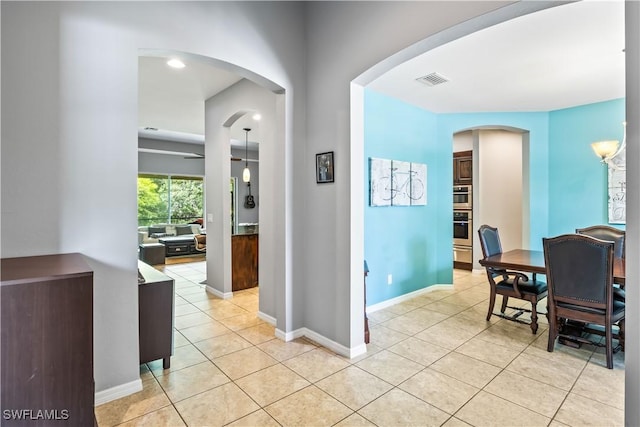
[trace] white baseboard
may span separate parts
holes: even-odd
[[[233,297],[233,292],[224,293],[214,288],[207,285],[205,289],[208,292],[219,298],[224,299],[232,299]]]
[[[436,285],[432,285],[403,295],[375,304],[366,307],[366,312],[371,313],[394,305],[413,298],[420,295],[438,290],[453,290],[453,284],[438,284]]]
[[[124,397],[142,390],[143,388],[141,379],[137,379],[128,383],[123,384],[104,390],[95,393],[95,401],[94,405],[96,406]]]
[[[288,332],[288,333],[276,328],[275,331],[275,336],[280,339],[286,342],[292,341],[293,340],[304,336],[303,329],[306,329],[304,328],[298,329],[294,331]]]
[[[353,348],[348,348],[314,331],[307,328],[300,328],[290,332],[285,332],[276,328],[275,333],[276,337],[286,342],[302,337],[306,337],[328,349],[333,351],[338,354],[348,358],[354,358],[362,354],[366,353],[367,349],[365,343]],[[437,284],[402,295],[367,307],[367,313],[371,313],[391,306],[416,297],[420,295],[438,290],[453,290],[453,284]],[[273,319],[274,323],[275,326],[275,319]]]
[[[276,326],[277,320],[272,316],[266,314],[260,311],[258,311],[257,316],[260,319],[272,325],[272,326]]]
[[[286,333],[278,329],[275,332],[276,337],[287,342],[300,337],[306,337],[328,349],[333,351],[338,354],[348,358],[353,358],[365,353],[367,352],[366,345],[364,343],[354,348],[348,348],[318,333],[307,328],[299,328],[299,329]]]

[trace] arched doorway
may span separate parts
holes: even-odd
[[[280,243],[286,241],[284,222],[279,216],[282,212],[285,187],[282,182],[286,165],[284,158],[286,154],[284,131],[284,88],[249,70],[217,59],[180,51],[156,49],[141,49],[138,55],[168,58],[179,58],[185,62],[203,64],[214,69],[222,69],[239,77],[229,86],[202,100],[204,112],[204,159],[206,203],[204,222],[207,232],[207,290],[222,298],[231,298],[231,215],[229,193],[230,161],[231,155],[230,140],[238,137],[232,134],[232,125],[249,111],[259,112],[261,116],[261,140],[264,144],[261,153],[261,193],[265,196],[260,200],[264,214],[260,218],[263,231],[260,238],[260,284],[260,312],[263,318],[284,331],[287,320],[287,314],[291,309],[286,305],[287,281],[281,275],[287,271],[284,250]],[[275,174],[274,170],[283,171]]]
[[[365,88],[380,76],[412,58],[462,37],[491,26],[554,6],[549,4],[537,4],[531,8],[516,4],[487,14],[447,29],[434,36],[425,39],[385,59],[361,74],[351,82],[351,154],[350,165],[352,184],[352,199],[358,199],[366,202],[367,198],[365,193],[367,172],[364,165],[365,105]],[[361,306],[365,293],[356,285],[358,277],[361,273],[361,262],[365,258],[364,247],[364,203],[359,206],[352,206],[351,217],[351,241],[357,243],[352,246],[351,269],[351,330],[362,324]],[[477,126],[477,124],[454,127],[448,122],[438,126],[435,139],[444,145],[446,141],[451,141],[451,135],[457,130]],[[450,192],[451,180],[450,173],[440,172],[436,180],[441,188],[448,187]],[[434,230],[434,233],[439,233],[437,239],[451,241],[451,232]],[[352,348],[362,349],[358,335],[352,334]],[[446,204],[440,217],[450,218],[451,204]],[[440,229],[450,230],[450,219],[448,224],[442,223]],[[452,152],[451,145],[446,151]],[[452,280],[449,274],[448,281]]]
[[[502,125],[484,125],[458,131],[453,134],[453,151],[471,151],[473,166],[472,192],[473,244],[473,269],[482,269],[477,260],[482,256],[476,231],[481,224],[491,224],[502,231],[504,250],[529,247],[530,235],[530,222],[529,207],[530,201],[529,174],[530,170],[529,157],[529,130]],[[495,165],[501,165],[498,169]],[[505,180],[506,175],[509,179]]]

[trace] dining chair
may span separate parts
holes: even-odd
[[[596,225],[588,227],[576,229],[576,234],[582,234],[597,238],[601,240],[610,241],[614,242],[614,257],[619,258],[625,258],[625,231],[606,225]]]
[[[492,315],[520,323],[529,324],[533,334],[537,333],[538,326],[537,319],[537,303],[547,296],[547,283],[537,281],[535,274],[530,278],[525,274],[521,272],[486,267],[487,276],[490,286],[490,293],[489,306],[486,320],[489,321]],[[481,225],[478,231],[483,255],[485,259],[502,253],[502,249],[498,229],[487,225]],[[508,306],[508,302],[510,297],[528,301],[531,303],[531,309]],[[495,299],[498,294],[502,296],[502,303],[500,313],[494,313]],[[519,318],[525,312],[531,313],[531,321],[527,322]],[[513,315],[504,314],[507,308],[515,310]]]
[[[610,241],[614,242],[614,257],[624,259],[625,257],[625,241],[626,231],[605,225],[596,225],[588,227],[576,229],[576,234],[582,234],[597,238],[601,240]],[[614,285],[614,299],[625,301],[626,299],[626,294],[623,286]]]
[[[567,234],[551,238],[543,238],[543,243],[548,291],[548,310],[549,328],[548,351],[553,352],[556,338],[560,337],[580,342],[606,347],[606,368],[613,369],[613,349],[614,325],[619,328],[618,335],[619,345],[615,351],[624,346],[624,332],[625,302],[613,298],[613,273],[614,245],[613,241],[605,241],[590,236],[577,234]],[[577,335],[565,332],[568,328],[563,327],[571,321],[579,322],[586,325],[584,332]],[[605,335],[605,344],[592,340],[588,334],[593,332]],[[589,326],[598,325],[605,328],[603,332]]]

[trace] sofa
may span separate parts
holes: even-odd
[[[173,236],[190,235],[201,234],[202,230],[200,224],[156,224],[148,226],[142,226],[138,227],[138,244],[158,243],[160,238]]]

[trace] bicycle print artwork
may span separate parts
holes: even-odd
[[[426,205],[426,172],[427,168],[426,164],[375,158],[370,158],[370,206],[415,206]]]

